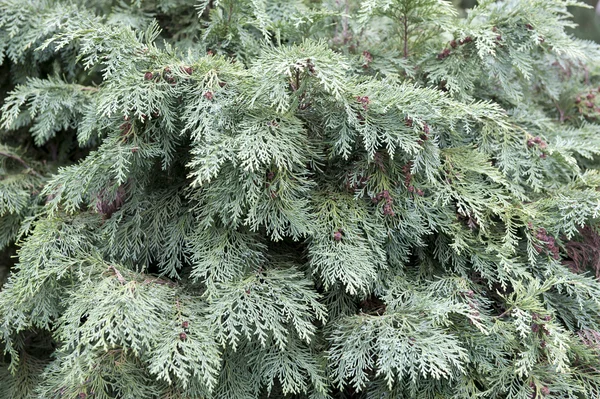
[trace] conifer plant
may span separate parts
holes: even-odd
[[[0,399],[46,399],[465,398],[505,399],[600,398],[600,190],[600,47],[565,33],[572,24],[568,7],[584,5],[568,0],[483,0],[473,9],[461,10],[444,0],[127,0],[0,0]]]

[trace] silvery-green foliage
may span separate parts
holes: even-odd
[[[0,399],[67,398],[139,399],[260,398],[597,398],[600,391],[600,285],[594,277],[570,266],[584,227],[597,234],[600,205],[599,46],[569,36],[570,8],[581,4],[565,0],[485,1],[462,13],[445,0],[280,0],[126,1],[0,0],[0,64],[0,154],[0,260],[17,251],[7,281],[0,281]],[[576,261],[597,269],[589,250]]]

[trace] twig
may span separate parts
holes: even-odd
[[[82,86],[80,86],[80,89],[83,91],[89,91],[96,92],[100,90],[96,87]]]
[[[342,32],[343,44],[346,44],[349,40],[348,18],[349,12],[349,4],[348,0],[346,0],[345,3],[345,13],[342,19],[342,25],[343,29]]]
[[[114,265],[112,265],[108,268],[113,270],[117,279],[121,284],[125,284],[126,282],[125,278],[122,275],[116,268]]]
[[[36,171],[28,164],[21,158],[15,155],[5,152],[0,151],[0,155],[14,160],[18,162],[22,165],[27,169],[32,171],[35,175],[41,178],[42,177],[44,177]]]
[[[404,34],[403,53],[404,59],[408,58],[408,22],[407,13],[405,12],[403,16]]]
[[[561,123],[565,121],[565,113],[560,107],[559,105],[555,100],[554,103],[556,107],[559,112],[559,122],[561,122]]]
[[[505,317],[503,316],[507,316],[512,310],[512,308],[510,308],[504,311],[504,312],[497,316],[495,317],[499,319]]]

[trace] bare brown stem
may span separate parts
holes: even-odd
[[[403,39],[404,43],[403,44],[403,54],[404,58],[408,58],[408,21],[406,11],[403,15],[403,26],[404,30]]]
[[[342,19],[342,31],[343,43],[346,44],[349,40],[348,18],[349,12],[349,4],[348,0],[346,0],[345,3],[345,14]]]

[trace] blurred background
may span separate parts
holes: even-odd
[[[591,40],[600,43],[600,0],[579,0],[583,3],[587,4],[592,8],[570,7],[570,10],[574,17],[575,22],[579,25],[577,28],[570,30],[574,35],[582,39]],[[453,0],[454,4],[462,8],[471,8],[477,4],[477,0]]]
[[[582,2],[589,4],[593,8],[589,9],[586,9],[578,7],[573,7],[571,10],[575,18],[575,22],[580,26],[572,30],[574,35],[583,39],[593,40],[600,43],[600,0],[586,0]]]

